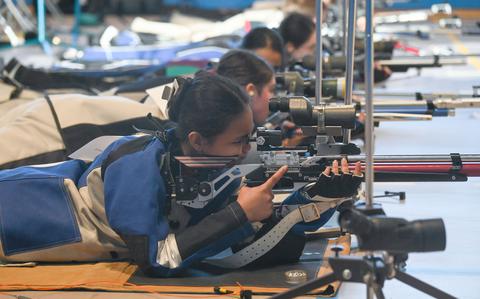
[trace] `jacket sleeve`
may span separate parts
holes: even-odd
[[[187,257],[204,247],[212,243],[219,237],[223,236],[247,223],[247,218],[243,210],[236,200],[223,209],[206,217],[197,224],[189,227],[176,236],[176,238],[180,254],[183,257]]]
[[[147,275],[165,277],[173,275],[186,268],[193,262],[206,256],[195,254],[213,242],[238,230],[242,231],[247,219],[243,211],[237,202],[232,202],[224,208],[207,216],[196,224],[187,228],[177,235],[170,232],[169,224],[167,216],[167,192],[164,181],[161,175],[160,162],[163,152],[158,140],[148,144],[140,146],[138,150],[127,150],[126,154],[110,162],[107,168],[102,166],[104,182],[105,208],[110,226],[121,236],[129,250],[132,257]],[[229,244],[225,243],[225,248],[221,247],[209,254],[214,254],[228,247]]]

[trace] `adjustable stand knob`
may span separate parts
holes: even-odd
[[[200,182],[198,189],[198,193],[203,196],[209,196],[212,191],[211,187],[208,183],[204,182],[202,182],[201,184]]]
[[[339,257],[339,253],[343,251],[344,249],[345,248],[341,245],[337,245],[339,244],[332,246],[331,250],[335,252],[335,257],[337,258]]]

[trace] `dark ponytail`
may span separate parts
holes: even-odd
[[[187,92],[193,84],[193,79],[191,78],[178,77],[176,79],[178,83],[178,88],[173,96],[169,101],[167,106],[168,110],[168,116],[169,120],[174,121],[172,122],[178,123],[178,119],[180,118],[180,112],[182,107],[183,107],[187,97],[186,96]]]
[[[169,119],[177,123],[177,137],[181,140],[185,140],[190,132],[195,131],[199,132],[204,138],[212,138],[222,133],[228,126],[231,121],[249,107],[249,98],[242,88],[227,78],[204,72],[198,72],[194,79],[180,79],[179,83],[180,87],[173,97],[168,101],[168,111]]]
[[[250,52],[245,50],[231,50],[222,56],[217,68],[217,74],[224,76],[245,87],[249,83],[253,84],[260,90],[274,77],[274,69],[265,61],[261,58]]]

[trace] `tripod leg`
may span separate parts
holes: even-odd
[[[385,297],[383,293],[382,288],[379,286],[377,285],[373,287],[373,290],[375,294],[376,299],[385,299]]]
[[[366,297],[368,299],[374,299],[374,291],[372,286],[368,284],[366,286],[366,292],[367,290]]]
[[[404,272],[398,271],[397,271],[395,275],[395,278],[406,284],[427,294],[435,298],[442,299],[454,299],[457,298],[445,292],[414,277]]]
[[[308,292],[315,289],[333,282],[337,280],[333,272],[329,274],[315,279],[293,288],[285,292],[274,295],[269,299],[287,299],[296,297],[301,295],[305,295]]]

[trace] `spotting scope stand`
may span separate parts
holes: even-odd
[[[343,231],[357,235],[358,248],[367,253],[362,256],[338,256],[343,249],[340,245],[331,249],[335,252],[335,256],[327,259],[332,272],[293,288],[285,292],[272,296],[271,299],[287,299],[302,295],[336,281],[363,283],[367,285],[367,295],[375,294],[377,299],[384,299],[383,288],[386,279],[396,279],[410,286],[435,298],[444,299],[450,299],[455,297],[404,272],[409,252],[422,252],[443,251],[446,247],[446,239],[445,226],[442,219],[428,219],[409,221],[405,219],[380,216],[371,217],[364,214],[361,209],[345,206],[340,206],[339,225]],[[351,202],[346,202],[351,206]]]
[[[329,258],[328,262],[331,267],[333,272],[298,286],[287,291],[270,297],[272,299],[286,299],[304,295],[313,290],[337,281],[363,283],[372,289],[377,299],[384,299],[383,288],[386,279],[396,279],[410,286],[435,298],[444,299],[450,299],[457,298],[449,294],[406,273],[401,270],[408,256],[407,254],[391,255],[387,253],[384,257],[374,256],[354,257],[356,256],[339,257],[337,252],[343,250],[333,248],[336,252],[336,257]]]

